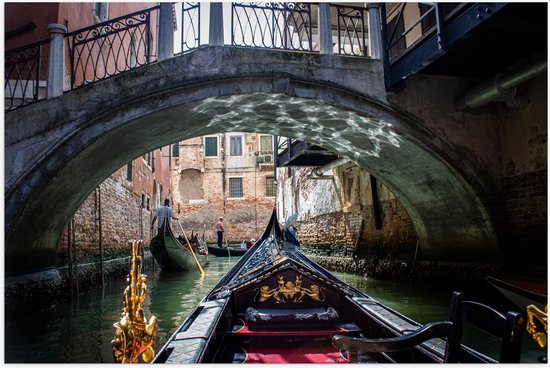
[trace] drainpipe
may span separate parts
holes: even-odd
[[[322,175],[326,172],[332,169],[343,165],[351,161],[347,158],[339,158],[321,167],[316,168],[306,177],[309,179],[315,179],[322,180],[331,179],[334,177],[331,175]]]
[[[529,102],[528,98],[524,96],[516,96],[516,86],[546,71],[547,67],[547,60],[541,60],[526,67],[514,72],[504,75],[497,75],[493,80],[481,84],[469,90],[461,98],[456,101],[456,105],[459,110],[463,110],[469,108],[477,108],[494,101],[505,101],[508,107],[519,109],[526,107]]]

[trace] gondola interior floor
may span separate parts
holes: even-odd
[[[245,350],[245,358],[243,363],[283,364],[297,364],[302,363],[321,364],[344,363],[349,363],[349,359],[346,352],[342,353],[331,346],[321,346],[319,347],[300,347],[296,348],[290,347],[267,347],[263,348],[257,347],[250,347]]]
[[[348,352],[340,351],[331,345],[331,339],[316,337],[311,338],[293,339],[271,339],[273,338],[246,339],[234,341],[233,347],[227,350],[225,354],[225,359],[221,362],[240,363],[287,364],[297,364],[304,363],[319,364],[350,363]]]
[[[347,352],[341,352],[332,346],[331,337],[337,334],[350,334],[355,335],[360,329],[353,324],[335,325],[331,327],[307,329],[307,328],[273,330],[275,329],[249,329],[243,319],[239,319],[234,325],[230,334],[233,347],[226,351],[225,362],[240,363],[289,364],[311,363],[317,364],[349,363]]]

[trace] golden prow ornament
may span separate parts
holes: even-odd
[[[114,358],[117,363],[134,363],[139,362],[140,355],[143,362],[147,363],[153,360],[155,354],[154,349],[158,324],[155,316],[151,316],[148,323],[145,317],[142,305],[146,295],[147,290],[146,281],[146,275],[141,274],[142,265],[141,252],[142,241],[133,241],[131,244],[131,267],[130,272],[127,278],[128,285],[124,292],[124,307],[122,310],[122,316],[119,322],[114,323],[115,333],[114,339],[111,343],[113,348]]]

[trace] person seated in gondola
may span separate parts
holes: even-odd
[[[255,239],[253,238],[251,238],[250,241],[247,242],[246,247],[247,250],[251,248],[254,244],[255,243]]]
[[[192,235],[189,243],[194,252],[198,254],[205,254],[205,250],[203,249],[202,248],[198,239],[198,234]],[[187,242],[185,238],[181,235],[179,235],[177,239],[183,245],[184,245],[186,250],[188,249],[187,246]]]

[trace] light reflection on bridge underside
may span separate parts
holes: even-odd
[[[390,145],[396,148],[400,147],[401,137],[397,135],[392,125],[382,120],[361,116],[353,112],[344,110],[320,100],[291,97],[281,94],[256,93],[249,95],[237,95],[207,98],[193,108],[193,113],[204,114],[208,117],[207,127],[225,127],[224,131],[249,131],[251,125],[257,127],[256,131],[271,131],[274,127],[278,134],[313,143],[333,150],[352,159],[367,156],[378,157],[384,145]],[[349,142],[357,139],[368,140],[362,142],[362,147],[350,147]]]

